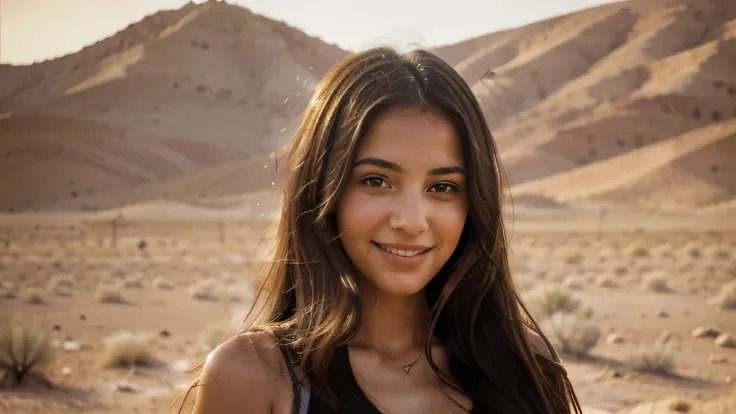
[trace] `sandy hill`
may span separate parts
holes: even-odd
[[[287,142],[319,77],[346,52],[286,26],[225,3],[209,2],[155,14],[73,55],[29,66],[0,66],[0,171],[7,179],[0,185],[1,209],[70,208],[96,209],[154,199],[227,204],[249,193],[268,191],[275,174],[266,167],[271,151]],[[433,49],[457,68],[476,93],[499,143],[508,176],[518,200],[558,208],[569,203],[599,203],[651,209],[727,208],[736,197],[736,165],[732,119],[736,114],[736,11],[731,0],[648,0],[610,4]]]
[[[543,195],[557,201],[595,201],[658,209],[685,209],[721,203],[736,197],[736,161],[733,141],[731,124],[718,128],[709,128],[736,116],[736,10],[730,0],[691,1],[652,0],[615,3],[440,48],[436,51],[454,64],[473,87],[483,106],[500,146],[510,182],[522,199],[532,194]],[[662,157],[662,152],[656,144],[670,141],[687,148],[700,148],[694,153],[675,157],[677,162]],[[642,169],[614,171],[625,159],[646,166],[647,176],[637,175]],[[713,142],[705,147],[701,141]]]
[[[306,102],[318,80],[345,52],[276,21],[252,14],[245,8],[212,1],[151,15],[112,36],[71,55],[28,66],[0,66],[0,170],[4,178],[0,188],[0,209],[17,210],[41,208],[102,193],[109,194],[170,179],[231,162],[265,157],[288,139]],[[138,196],[146,199],[156,195],[139,192]]]

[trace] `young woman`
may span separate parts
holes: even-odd
[[[505,184],[498,154],[480,107],[469,87],[453,68],[431,53],[419,50],[404,55],[387,48],[376,48],[346,57],[329,71],[318,86],[290,148],[284,198],[273,257],[262,275],[253,311],[243,331],[211,352],[195,385],[197,394],[193,409],[196,414],[465,413],[576,413],[581,411],[559,358],[520,302],[510,278],[501,206]]]

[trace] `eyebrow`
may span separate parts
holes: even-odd
[[[397,164],[392,162],[377,158],[370,157],[361,159],[353,163],[353,167],[361,165],[370,165],[399,172],[403,172],[403,168]],[[456,166],[452,166],[448,167],[442,167],[433,169],[429,171],[429,175],[465,174],[463,168]]]

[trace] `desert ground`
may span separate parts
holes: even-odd
[[[211,349],[241,322],[252,297],[251,279],[268,255],[269,235],[278,211],[283,155],[321,75],[349,52],[290,26],[223,1],[209,1],[157,12],[77,52],[29,65],[0,65],[0,320],[0,368],[23,358],[22,348],[39,357],[21,387],[5,367],[0,372],[0,413],[169,413],[173,399],[195,378],[184,371],[202,361]],[[506,212],[512,271],[520,296],[562,355],[586,413],[736,413],[736,11],[731,0],[634,0],[617,2],[430,49],[452,65],[472,88],[495,137],[515,205]]]
[[[0,219],[3,237],[0,256],[2,316],[21,315],[23,329],[48,333],[53,358],[44,369],[54,389],[38,384],[2,391],[0,413],[121,413],[170,412],[172,401],[194,377],[183,372],[201,361],[228,332],[238,329],[252,296],[250,281],[265,256],[272,220],[218,219],[222,212],[201,210],[197,217],[162,220],[154,207],[147,219],[139,205],[133,218],[120,218],[125,213],[5,216]],[[672,412],[731,413],[736,407],[736,290],[736,219],[720,229],[664,226],[636,226],[637,216],[625,212],[609,221],[579,218],[565,231],[556,220],[531,219],[520,210],[518,224],[509,224],[514,278],[521,296],[558,348],[587,413],[667,413]],[[575,325],[552,324],[555,312],[576,316]],[[555,334],[559,328],[579,335]],[[711,331],[693,334],[697,328]]]

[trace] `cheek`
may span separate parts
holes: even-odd
[[[338,230],[342,237],[347,238],[352,238],[358,236],[365,235],[380,222],[386,203],[378,202],[377,197],[370,197],[365,194],[348,188],[343,195],[337,205],[336,214]]]
[[[432,227],[444,244],[451,244],[449,247],[454,249],[461,235],[467,219],[468,212],[466,203],[457,201],[457,203],[449,203],[441,207],[438,211],[432,223]]]

